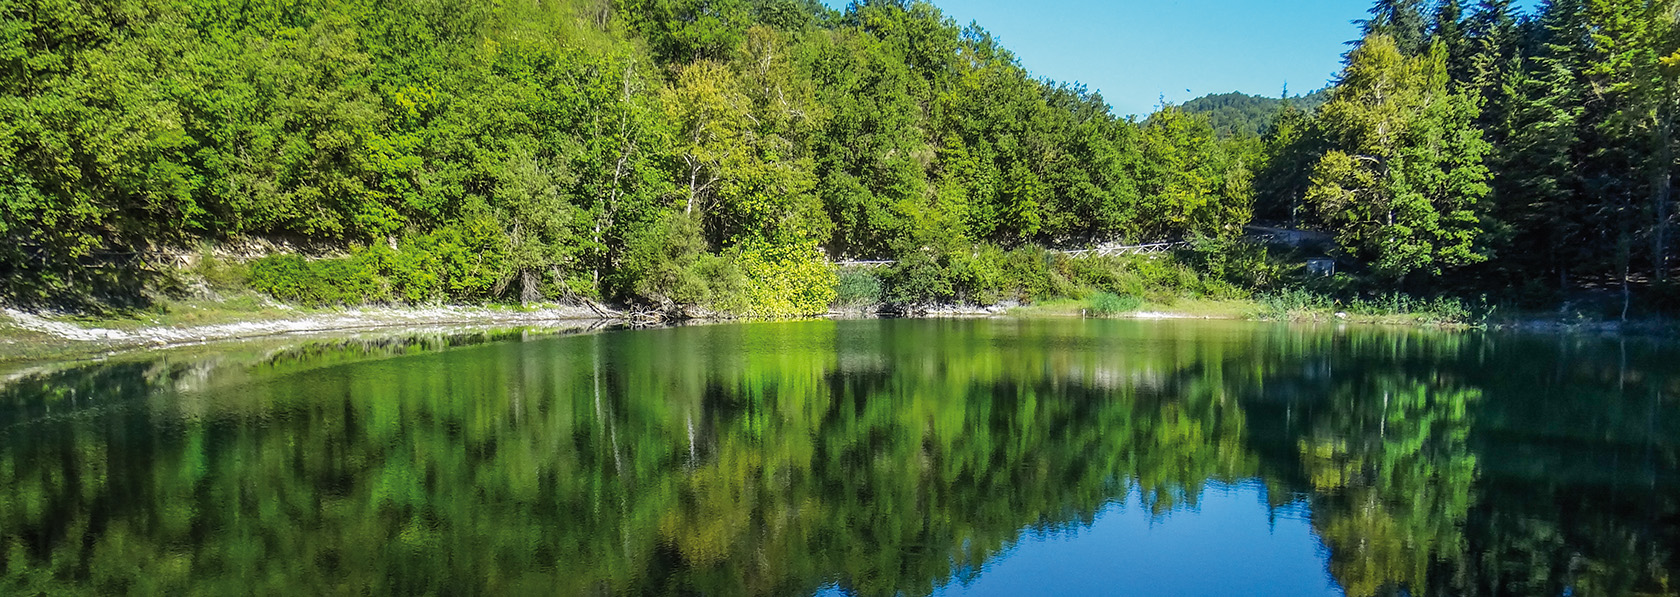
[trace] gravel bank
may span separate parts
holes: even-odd
[[[285,318],[199,326],[160,326],[135,329],[116,329],[82,326],[12,309],[0,309],[5,322],[23,330],[43,334],[62,341],[87,344],[90,349],[110,349],[145,346],[163,346],[284,334],[417,326],[502,326],[533,325],[561,321],[600,320],[601,316],[584,307],[560,307],[526,311],[501,310],[472,307],[431,307],[427,308],[366,308]]]

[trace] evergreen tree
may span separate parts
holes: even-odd
[[[1401,52],[1409,55],[1419,53],[1427,49],[1429,41],[1428,21],[1424,13],[1424,0],[1377,0],[1369,12],[1370,18],[1359,21],[1365,38],[1377,34],[1388,36]]]
[[[1496,130],[1506,131],[1506,142],[1493,160],[1500,174],[1495,181],[1499,220],[1510,226],[1504,265],[1513,278],[1532,277],[1536,271],[1546,271],[1556,276],[1560,287],[1569,285],[1571,273],[1586,268],[1605,243],[1604,232],[1591,223],[1593,212],[1583,199],[1587,189],[1578,159],[1584,151],[1579,136],[1582,120],[1588,117],[1586,81],[1582,77],[1579,50],[1573,41],[1585,36],[1580,1],[1560,0],[1549,3],[1538,26],[1545,39],[1536,55],[1526,59],[1505,88],[1510,98],[1505,125]],[[1487,66],[1491,68],[1498,63],[1489,59]]]
[[[1473,48],[1467,36],[1462,6],[1457,0],[1443,0],[1437,5],[1429,31],[1429,42],[1443,45],[1447,49],[1449,77],[1454,81],[1465,81],[1469,65],[1469,57]]]

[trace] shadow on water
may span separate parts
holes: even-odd
[[[1147,541],[1203,541],[1220,549],[1148,560],[1156,593],[1197,594],[1193,581],[1246,561],[1290,561],[1236,580],[1247,593],[1274,593],[1308,569],[1319,583],[1353,595],[1673,595],[1680,564],[1680,351],[1671,345],[1586,338],[1188,322],[867,320],[717,326],[538,337],[519,331],[172,354],[25,375],[0,388],[0,593],[331,594],[989,594],[1090,554]],[[1116,580],[1140,571],[1090,565],[1085,575]],[[1247,536],[1219,521],[1256,521]]]

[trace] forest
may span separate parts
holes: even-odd
[[[177,255],[240,253],[231,259],[188,259],[199,274],[303,304],[590,301],[754,315],[818,314],[841,302],[985,304],[1144,291],[1252,297],[1298,289],[1329,295],[1492,296],[1496,302],[1544,308],[1581,292],[1615,293],[1622,315],[1680,309],[1680,292],[1672,281],[1676,111],[1680,111],[1680,32],[1674,0],[1549,0],[1527,13],[1505,0],[1378,0],[1321,105],[1282,100],[1258,132],[1216,129],[1209,115],[1169,105],[1145,117],[1120,116],[1085,86],[1038,79],[979,25],[961,26],[927,1],[858,0],[838,11],[811,0],[0,0],[0,301],[22,306],[129,304],[181,286]],[[1301,255],[1243,240],[1254,223],[1326,232],[1343,273],[1315,280],[1289,268]],[[1168,260],[1070,259],[1054,250],[1171,240],[1190,244]],[[836,261],[893,260],[892,266],[860,272],[835,267]]]
[[[1236,92],[1207,95],[1186,102],[1179,107],[1187,112],[1206,118],[1217,133],[1225,137],[1240,135],[1255,137],[1263,135],[1286,108],[1301,111],[1313,111],[1328,100],[1328,89],[1322,89],[1303,96],[1289,96],[1285,87],[1283,99],[1265,97]]]

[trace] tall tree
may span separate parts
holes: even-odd
[[[1462,6],[1458,0],[1441,0],[1436,7],[1429,30],[1429,42],[1444,45],[1448,55],[1448,72],[1453,81],[1463,81],[1468,68],[1468,60],[1472,47],[1466,35],[1466,25]]]
[[[1314,166],[1324,150],[1312,115],[1292,106],[1283,105],[1262,137],[1266,161],[1256,176],[1256,218],[1276,222],[1287,222],[1292,226],[1299,226],[1308,214],[1305,209],[1304,197],[1311,184],[1311,174]]]
[[[1429,22],[1424,13],[1424,0],[1377,0],[1369,11],[1370,17],[1359,21],[1363,32],[1366,37],[1379,34],[1391,38],[1400,51],[1408,55],[1419,53],[1427,49],[1429,41],[1428,28]]]
[[[1489,148],[1472,124],[1477,108],[1468,97],[1449,91],[1445,48],[1437,43],[1424,55],[1407,57],[1389,36],[1375,33],[1354,51],[1330,102],[1321,109],[1320,122],[1331,149],[1317,163],[1307,198],[1325,222],[1333,227],[1342,249],[1372,263],[1376,273],[1398,283],[1414,272],[1436,273],[1486,259],[1477,242],[1489,174],[1482,161]]]

